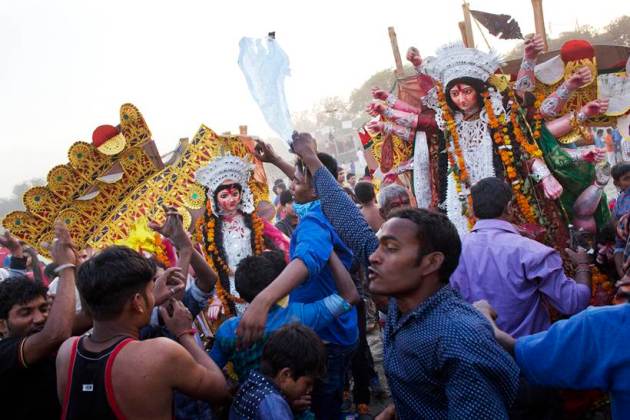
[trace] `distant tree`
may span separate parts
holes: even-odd
[[[41,186],[45,185],[45,181],[40,178],[36,178],[17,184],[13,188],[11,197],[6,197],[0,198],[0,221],[10,212],[18,210],[24,210],[22,199],[23,194],[30,188],[34,186]]]

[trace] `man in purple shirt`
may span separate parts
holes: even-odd
[[[588,307],[591,294],[591,278],[590,257],[583,249],[577,252],[566,250],[576,267],[575,281],[565,275],[560,254],[555,250],[531,239],[521,236],[509,220],[512,197],[511,188],[503,181],[494,177],[480,180],[471,190],[474,212],[478,220],[470,233],[464,237],[459,265],[450,278],[451,285],[470,303],[484,299],[490,302],[498,315],[496,322],[499,328],[517,338],[546,330],[550,327],[550,318],[545,301],[563,314],[572,315]]]

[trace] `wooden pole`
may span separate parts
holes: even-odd
[[[475,44],[472,29],[471,18],[470,14],[469,3],[465,2],[462,5],[464,17],[464,21],[465,29],[466,39],[465,43],[467,48],[474,48]]]
[[[404,74],[403,66],[401,57],[398,45],[397,38],[394,27],[389,27],[388,30],[390,40],[396,66],[395,73],[397,77],[402,77]]]
[[[459,21],[458,24],[460,31],[462,39],[463,44],[467,47],[468,46],[466,37],[466,33],[465,22],[463,21]]]
[[[542,3],[542,0],[531,0],[534,14],[535,25],[536,33],[540,35],[544,42],[544,47],[546,52],[548,49],[548,45],[546,33]]]

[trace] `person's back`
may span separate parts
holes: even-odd
[[[148,324],[155,300],[153,292],[154,265],[136,252],[124,247],[111,247],[79,266],[77,286],[84,301],[94,318],[94,330],[84,337],[73,337],[63,344],[57,356],[57,391],[62,404],[63,418],[70,419],[117,417],[163,419],[171,418],[173,413],[172,398],[175,389],[194,398],[208,400],[223,399],[226,394],[225,382],[221,372],[194,341],[191,316],[180,301],[170,301],[170,310],[160,306],[160,313],[169,330],[177,337],[181,345],[168,338],[160,338],[138,341],[140,327]]]
[[[376,199],[374,186],[371,182],[363,181],[359,181],[354,188],[355,194],[360,205],[361,214],[362,214],[372,230],[376,232],[384,222],[383,218],[376,203]]]
[[[469,304],[482,299],[489,301],[499,315],[497,322],[500,328],[517,337],[534,333],[547,329],[551,323],[546,302],[564,314],[572,314],[587,307],[590,299],[590,288],[586,285],[577,283],[565,275],[561,257],[557,251],[538,242],[520,235],[514,226],[502,218],[506,213],[512,195],[507,184],[495,178],[487,178],[478,182],[472,189],[473,205],[480,218],[470,233],[463,238],[461,255],[458,267],[450,278],[450,283]]]

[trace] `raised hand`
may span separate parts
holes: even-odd
[[[544,40],[539,34],[535,34],[535,35],[525,40],[524,57],[530,60],[536,60],[539,54],[544,51]]]
[[[169,299],[174,297],[180,291],[184,290],[186,284],[186,280],[180,267],[171,267],[164,271],[155,282],[154,288],[155,304],[157,306],[161,305]]]
[[[79,262],[77,253],[66,225],[62,221],[57,221],[54,226],[55,232],[55,238],[52,244],[51,251],[53,262],[60,266],[66,264],[72,264],[77,265]]]
[[[406,59],[410,62],[416,67],[420,66],[422,63],[422,59],[418,49],[417,48],[412,46],[408,48],[406,56]]]
[[[178,250],[188,247],[192,247],[192,243],[183,226],[182,217],[175,207],[163,206],[166,217],[164,223],[161,225],[155,222],[150,222],[149,227],[163,236],[169,239]]]
[[[274,164],[278,160],[278,156],[271,145],[261,140],[256,140],[256,145],[253,151],[254,156],[261,161]]]
[[[587,67],[581,67],[575,71],[571,77],[567,81],[567,87],[573,91],[579,88],[588,84],[593,80],[593,76],[590,69]]]
[[[388,92],[377,87],[373,87],[371,92],[374,99],[385,101],[387,100],[390,94]]]
[[[309,156],[309,157],[317,154],[317,145],[315,139],[308,133],[302,133],[294,132],[292,138],[293,141],[292,146],[292,150],[299,156],[304,159],[305,157]]]
[[[170,332],[178,338],[187,331],[191,329],[193,317],[189,310],[184,305],[181,301],[170,299],[166,305],[160,306],[159,311],[166,326]]]
[[[372,102],[368,106],[367,105],[366,112],[372,116],[382,115],[385,111],[387,108],[383,103],[379,102]]]
[[[580,112],[584,114],[587,117],[591,117],[606,113],[608,109],[609,103],[609,99],[598,99],[591,101],[586,104],[581,108]]]
[[[384,131],[384,123],[381,121],[379,121],[374,120],[369,122],[366,126],[367,130],[372,133],[383,133]]]
[[[4,231],[4,235],[0,236],[0,245],[4,246],[10,251],[13,256],[22,258],[23,248],[20,242],[16,238],[11,235],[9,231]]]
[[[581,155],[581,159],[586,161],[590,163],[598,162],[602,161],[606,159],[606,148],[594,148],[592,149],[587,149],[583,151]]]

